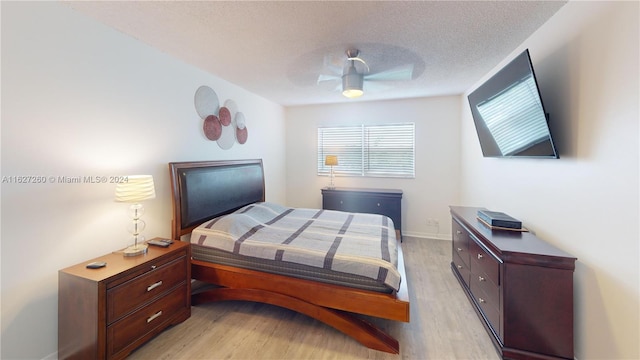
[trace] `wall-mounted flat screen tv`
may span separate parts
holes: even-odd
[[[548,125],[548,116],[545,111],[529,54],[528,48],[474,91],[468,95],[468,99],[482,151],[484,157],[519,157],[542,158],[559,158]]]

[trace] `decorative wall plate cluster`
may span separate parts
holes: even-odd
[[[212,141],[216,141],[220,147],[225,150],[230,149],[236,141],[240,144],[245,144],[248,138],[248,131],[246,125],[246,120],[244,114],[238,111],[238,107],[234,101],[229,99],[221,106],[216,92],[208,86],[201,86],[196,91],[194,101],[196,111],[203,120],[203,131],[206,138]]]

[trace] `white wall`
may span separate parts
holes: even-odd
[[[318,176],[316,167],[317,149],[317,127],[351,124],[377,124],[411,122],[415,123],[416,176],[411,179],[346,177],[337,175],[334,181],[337,187],[390,188],[403,189],[402,210],[402,229],[404,235],[450,239],[451,225],[448,205],[459,203],[460,154],[459,125],[461,96],[441,97],[369,102],[357,102],[344,104],[291,107],[286,109],[287,147],[287,203],[292,206],[321,208],[322,204],[321,189],[329,184],[328,176]],[[427,218],[439,220],[439,226],[427,226]]]
[[[170,237],[171,212],[167,163],[171,161],[219,159],[263,158],[266,173],[267,199],[279,202],[285,201],[285,169],[284,108],[166,55],[55,2],[2,2],[2,176],[6,181],[2,183],[1,292],[2,347],[0,357],[4,359],[55,357],[57,346],[57,270],[128,245],[126,204],[113,202],[115,184],[63,184],[59,183],[33,184],[8,183],[7,177],[24,175],[51,176],[104,176],[144,173],[154,175],[157,198],[146,202],[146,235]],[[194,93],[201,84],[215,89],[221,102],[232,98],[246,117],[249,136],[247,143],[223,150],[202,135],[202,122],[194,108]]]
[[[529,48],[545,105],[551,117],[550,122],[560,153],[560,160],[483,159],[481,154],[467,103],[462,104],[462,201],[467,205],[483,206],[507,213],[522,220],[543,239],[578,257],[574,278],[575,306],[575,346],[577,359],[640,359],[639,342],[640,298],[639,283],[639,125],[639,2],[570,2],[498,66],[495,71],[523,50]]]

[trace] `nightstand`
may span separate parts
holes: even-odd
[[[188,242],[176,241],[167,248],[149,246],[148,254],[125,258],[121,252],[115,252],[60,270],[58,288],[58,359],[122,359],[139,346],[171,325],[179,323],[189,318],[191,313],[190,296],[191,287],[190,256],[190,246]],[[106,262],[107,266],[97,269],[87,269],[86,265],[92,262]]]

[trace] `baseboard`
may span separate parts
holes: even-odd
[[[448,241],[452,241],[452,237],[451,234],[438,234],[428,233],[408,232],[403,232],[402,234],[403,236],[419,238],[426,239],[441,240]]]
[[[57,351],[53,353],[52,353],[41,359],[42,360],[58,360],[58,352]]]

